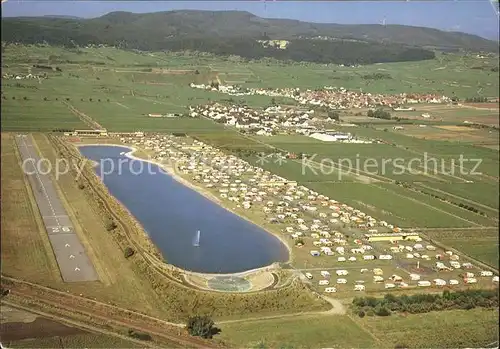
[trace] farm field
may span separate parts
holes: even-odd
[[[471,347],[477,345],[485,346],[498,340],[497,325],[498,312],[493,310],[473,309],[468,311],[460,310],[405,315],[394,314],[388,317],[366,317],[361,319],[356,316],[322,316],[298,319],[272,319],[222,324],[221,338],[228,339],[233,346],[271,348],[281,345],[281,347],[306,348],[321,346],[330,347],[334,344],[340,347],[373,348],[390,348],[400,345],[412,348],[443,347]]]
[[[21,100],[22,96],[15,100],[2,100],[1,106],[2,118],[1,131],[8,131],[14,130],[19,131],[52,131],[55,129],[81,129],[87,127],[77,116],[73,115],[61,101],[50,101],[46,102],[37,100]]]
[[[362,319],[357,318],[355,322],[374,335],[386,347],[393,347],[397,345],[412,348],[426,348],[430,346],[435,348],[484,347],[498,341],[498,310],[472,309],[470,310],[453,310],[420,314],[398,315],[394,314],[385,318],[367,316]]]
[[[109,335],[98,333],[92,333],[76,327],[72,327],[62,323],[28,312],[2,304],[0,331],[2,339],[2,344],[11,348],[58,348],[62,349],[67,348],[120,348],[118,347],[137,348],[141,347],[137,343],[125,340],[121,338]]]
[[[391,132],[404,134],[410,136],[422,139],[437,140],[443,140],[455,142],[463,142],[485,146],[497,144],[499,140],[499,132],[497,131],[480,129],[476,129],[466,126],[443,126],[425,125],[425,127],[421,127],[421,125],[404,125],[404,130],[395,130],[391,128],[388,128]]]
[[[484,103],[481,108],[473,105],[464,104],[458,105],[441,105],[443,104],[431,105],[413,104],[412,107],[416,109],[415,111],[396,111],[392,112],[392,116],[406,119],[427,121],[428,122],[439,122],[460,124],[469,123],[476,123],[499,127],[498,104],[492,103]],[[430,114],[428,118],[421,117],[423,113]]]
[[[372,348],[379,347],[377,342],[351,319],[347,316],[322,316],[293,318],[254,320],[222,324],[220,325],[222,330],[220,339],[227,341],[236,347],[256,348],[260,347],[265,348],[289,348],[331,347],[333,343],[339,347]]]
[[[463,182],[467,180],[495,182],[493,177],[498,176],[498,155],[496,151],[490,149],[474,147],[466,144],[454,144],[449,142],[427,141],[405,136],[363,127],[351,128],[343,127],[336,127],[343,132],[349,132],[359,137],[370,139],[380,139],[395,144],[333,144],[315,140],[306,142],[303,136],[283,136],[269,137],[261,140],[285,151],[309,154],[312,161],[320,162],[323,158],[325,166],[332,161],[336,164],[351,167],[352,171],[356,170],[393,180],[415,182],[420,180],[426,182],[430,181],[437,182]],[[476,163],[468,159],[483,159],[474,173],[473,171]],[[460,155],[464,157],[463,171],[460,171]],[[481,171],[482,175],[474,174]],[[294,142],[295,137],[300,141]]]
[[[492,229],[477,229],[456,231],[452,229],[435,231],[425,231],[426,235],[441,242],[446,245],[461,251],[472,257],[498,269],[499,261],[498,245],[499,241],[498,231],[497,227]]]
[[[379,186],[370,185],[355,183],[336,183],[331,185],[315,184],[309,185],[312,189],[321,192],[340,201],[358,208],[364,212],[378,218],[402,227],[414,228],[423,227],[459,227],[478,226],[478,225],[463,218],[439,209],[429,205],[424,202],[412,200],[413,198],[390,191]]]
[[[215,131],[222,128],[221,126],[208,120],[185,117],[164,118],[162,117],[153,118],[146,115],[150,114],[165,112],[165,104],[147,102],[139,100],[130,99],[116,103],[110,103],[94,104],[86,102],[73,102],[72,105],[79,111],[90,117],[97,122],[110,131],[122,132],[135,131],[141,130],[145,132],[184,132],[188,130],[195,132],[204,132]],[[145,112],[141,112],[141,106]]]
[[[455,195],[477,202],[492,208],[498,211],[499,205],[499,197],[491,194],[499,191],[499,184],[479,183],[426,183],[426,186],[454,194]]]
[[[123,340],[112,336],[97,334],[78,334],[78,335],[47,337],[43,338],[29,339],[14,341],[8,341],[3,344],[7,345],[10,348],[44,348],[57,349],[84,348],[97,348],[101,349],[110,348],[139,348],[143,347],[136,343]]]

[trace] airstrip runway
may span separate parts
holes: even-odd
[[[49,173],[45,175],[45,170],[34,146],[32,137],[25,135],[17,135],[16,140],[23,162],[23,170],[29,181],[52,246],[62,277],[65,282],[73,282],[94,281],[98,280],[98,276],[78,236],[55,188]]]

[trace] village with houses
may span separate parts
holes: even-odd
[[[452,98],[435,94],[416,94],[402,93],[394,95],[375,94],[349,90],[341,87],[324,86],[322,89],[314,90],[309,89],[302,91],[298,88],[282,88],[278,89],[264,88],[244,88],[230,85],[198,84],[190,83],[191,88],[215,91],[233,96],[260,95],[275,97],[285,97],[294,99],[301,105],[310,105],[314,106],[325,107],[336,110],[363,108],[374,108],[380,106],[385,106],[393,108],[397,108],[405,105],[422,103],[433,104],[452,103]]]

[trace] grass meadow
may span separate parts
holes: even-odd
[[[426,235],[458,250],[491,266],[498,268],[499,264],[498,237],[498,228],[493,228],[491,229],[480,229],[462,230],[460,231],[451,229],[447,230],[425,231]]]
[[[253,320],[249,321],[224,324],[220,325],[222,331],[220,339],[225,340],[235,347],[246,348],[326,348],[336,347],[371,348],[377,347],[376,341],[350,318],[346,316],[336,315],[332,316],[300,317],[292,317],[280,319]]]
[[[481,309],[466,310],[456,310],[418,314],[393,314],[388,317],[366,317],[361,319],[356,316],[328,316],[304,317],[281,319],[271,319],[221,324],[221,339],[225,339],[235,347],[258,348],[375,348],[393,348],[398,345],[408,348],[446,348],[483,347],[498,340],[497,326],[498,322],[498,311]]]
[[[356,319],[357,323],[374,335],[385,348],[392,348],[398,345],[402,347],[413,348],[454,348],[483,347],[498,341],[498,311],[494,309],[473,309],[471,310],[456,310],[406,315],[392,315],[386,318],[374,317],[366,317],[362,319]]]

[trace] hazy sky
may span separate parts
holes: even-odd
[[[444,30],[461,31],[474,34],[493,39],[498,39],[499,26],[498,16],[495,12],[494,6],[498,9],[498,2],[494,5],[489,0],[399,1],[348,1],[340,2],[330,1],[326,2],[314,1],[301,2],[297,1],[265,1],[261,0],[245,1],[92,1],[74,1],[8,0],[2,4],[2,17],[21,16],[66,15],[85,17],[97,17],[112,11],[147,12],[165,11],[183,9],[218,10],[240,10],[250,12],[261,17],[272,18],[287,18],[313,22],[351,24],[358,24],[381,23],[385,19],[386,24],[400,24],[438,28]]]

